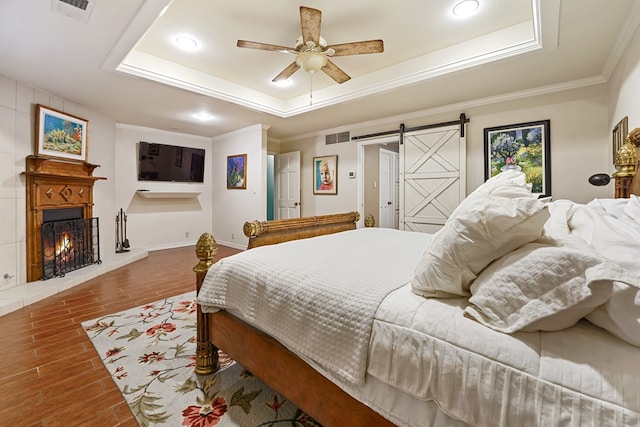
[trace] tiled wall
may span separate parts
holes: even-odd
[[[99,181],[94,191],[94,215],[111,219],[114,209],[114,157],[115,123],[112,119],[43,91],[28,86],[22,83],[0,75],[0,291],[22,284],[26,282],[26,232],[25,179],[21,174],[25,169],[25,157],[34,153],[35,122],[33,118],[36,104],[42,104],[89,120],[89,161],[103,166],[95,170],[95,175],[107,177],[107,181]],[[111,248],[115,227],[109,220],[101,224],[101,235],[106,237],[106,242],[101,242],[101,248]]]

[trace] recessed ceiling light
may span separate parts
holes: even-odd
[[[274,82],[271,83],[279,87],[287,87],[292,85],[293,84],[291,80],[292,79],[284,79],[286,80],[281,80]]]
[[[192,51],[196,49],[197,49],[198,45],[197,41],[193,38],[189,36],[182,35],[176,37],[175,40],[176,45],[182,49],[188,51]]]
[[[479,5],[479,0],[463,0],[455,5],[453,9],[453,14],[458,17],[467,17],[471,15],[478,9]]]
[[[204,112],[199,112],[195,114],[194,115],[195,118],[202,121],[209,121],[213,119],[214,117],[214,116],[208,113],[203,111]]]

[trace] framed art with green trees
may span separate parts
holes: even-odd
[[[484,129],[485,180],[505,170],[513,169],[523,171],[526,177],[527,182],[531,184],[533,193],[541,195],[551,195],[550,140],[550,120],[539,121],[493,127]]]

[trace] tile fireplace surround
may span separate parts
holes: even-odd
[[[26,170],[23,174],[26,178],[26,202],[27,228],[26,232],[27,248],[27,283],[18,285],[0,291],[0,315],[6,314],[75,286],[100,275],[147,256],[147,250],[135,250],[122,254],[104,254],[101,264],[90,265],[68,273],[63,277],[57,277],[42,281],[41,238],[41,225],[44,210],[71,207],[82,208],[83,218],[91,218],[93,207],[93,186],[95,181],[106,178],[93,177],[93,170],[98,166],[87,162],[71,161],[40,156],[28,156],[26,160]]]

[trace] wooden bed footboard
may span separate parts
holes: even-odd
[[[197,327],[196,374],[209,375],[218,369],[218,347],[226,352],[230,357],[325,426],[341,425],[358,426],[392,426],[393,424],[364,404],[353,398],[271,337],[224,311],[204,314],[198,304],[197,309]],[[245,223],[243,230],[249,240],[248,249],[256,247],[354,229],[360,216],[356,211],[348,213],[271,221],[254,221]],[[196,248],[198,263],[193,269],[196,274],[196,287],[199,292],[206,274],[213,263],[217,250],[215,239],[211,234],[205,233],[199,239]]]

